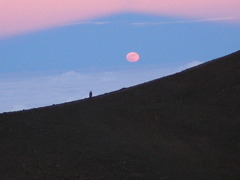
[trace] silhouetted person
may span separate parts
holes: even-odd
[[[92,94],[93,95],[91,90],[89,93],[89,98],[92,98]]]

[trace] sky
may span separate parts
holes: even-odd
[[[240,44],[240,0],[196,0],[192,1],[186,0],[174,0],[170,2],[165,0],[104,0],[100,1],[94,0],[45,0],[0,0],[0,112],[21,110],[50,105],[84,98],[88,97],[88,93],[91,89],[94,95],[102,94],[162,77],[234,52],[239,50]],[[126,54],[133,51],[139,53],[140,60],[134,63],[126,62]]]

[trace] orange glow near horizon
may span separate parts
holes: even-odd
[[[170,0],[172,1],[164,0],[100,0],[36,0],[0,0],[0,37],[4,37],[27,32],[59,26],[78,21],[86,21],[90,19],[112,14],[128,12],[144,13],[160,15],[190,18],[207,18],[230,17],[240,17],[240,13],[239,9],[240,5],[240,0],[197,0],[193,1],[189,0]]]

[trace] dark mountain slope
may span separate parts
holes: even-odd
[[[240,175],[240,57],[240,51],[209,62],[174,75],[159,79],[133,87],[89,99],[21,112],[0,114],[0,151],[1,155],[0,172],[1,179],[70,179],[74,180],[97,179],[209,179],[239,179]]]

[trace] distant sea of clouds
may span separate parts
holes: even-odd
[[[194,61],[180,67],[164,68],[152,67],[129,69],[118,69],[113,71],[107,70],[92,70],[81,72],[83,71],[70,71],[66,72],[30,74],[0,75],[0,113],[40,107],[72,101],[87,98],[89,91],[93,91],[94,96],[117,90],[125,87],[129,87],[168,75],[172,74],[191,67],[201,64],[201,61]]]

